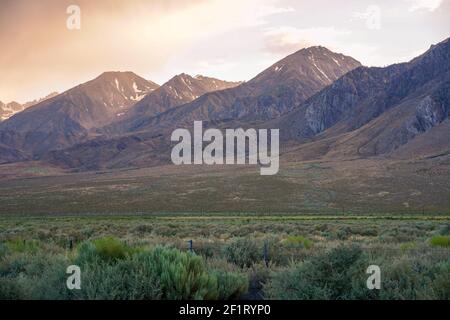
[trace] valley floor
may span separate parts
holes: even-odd
[[[282,162],[279,173],[274,176],[259,176],[259,168],[252,166],[187,166],[177,167],[172,165],[150,168],[73,173],[35,163],[26,163],[0,166],[0,215],[32,214],[36,215],[87,214],[180,214],[194,215],[213,214],[281,214],[312,215],[316,214],[337,215],[450,215],[450,158],[438,158],[418,161],[407,161],[380,159],[362,159],[343,161]]]
[[[418,161],[400,161],[377,159],[330,162],[283,162],[277,176],[260,176],[258,168],[250,166],[212,167],[201,166],[179,167],[172,166],[87,173],[69,172],[35,163],[0,166],[0,299],[450,299],[450,161],[441,158]],[[82,291],[71,291],[66,288],[66,267],[75,264],[82,269]],[[382,289],[373,291],[367,288],[367,267],[374,264],[381,268]]]

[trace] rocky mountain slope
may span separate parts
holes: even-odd
[[[309,152],[303,149],[304,154],[312,158],[326,155],[330,157],[343,156],[369,156],[391,154],[404,145],[410,143],[414,144],[414,154],[417,156],[427,149],[426,144],[415,138],[446,122],[450,114],[450,42],[448,39],[430,49],[426,53],[407,63],[381,68],[371,68],[361,67],[349,73],[304,103],[300,107],[268,125],[282,128],[282,136],[284,140],[307,142],[316,142],[308,145]],[[448,148],[447,144],[437,148],[441,150]]]
[[[174,77],[160,87],[149,94],[134,106],[118,121],[103,129],[109,132],[126,132],[133,131],[139,128],[151,118],[168,110],[173,107],[185,104],[190,102],[209,92],[217,91],[235,87],[239,85],[239,82],[229,82],[202,76],[199,75],[195,77],[185,74],[181,74]]]
[[[4,103],[3,104],[0,100],[0,121],[3,121],[8,119],[17,113],[18,113],[32,106],[49,99],[59,94],[55,92],[54,92],[41,99],[28,102],[24,104],[20,104],[16,102]]]
[[[106,72],[93,80],[78,86],[50,99],[46,100],[23,111],[0,124],[0,143],[20,151],[30,156],[36,156],[50,150],[68,147],[87,138],[91,130],[105,125],[124,115],[128,109],[148,93],[158,88],[157,84],[146,80],[130,72]]]
[[[15,130],[7,131],[9,123],[16,118],[25,119],[17,115],[0,126],[0,146],[8,158],[23,158],[26,150],[33,150],[33,155],[39,159],[59,166],[89,170],[107,168],[140,167],[165,163],[170,160],[170,132],[176,128],[192,128],[194,121],[203,120],[205,125],[230,128],[252,126],[280,129],[282,158],[293,161],[317,159],[345,159],[387,157],[413,159],[424,157],[448,156],[450,152],[450,41],[446,39],[412,61],[383,68],[362,67],[355,59],[334,53],[322,47],[304,49],[278,62],[250,81],[239,85],[224,83],[220,84],[231,88],[199,94],[215,88],[196,86],[196,80],[202,80],[183,75],[177,76],[166,84],[150,93],[141,101],[125,109],[124,115],[117,116],[117,106],[108,121],[71,121],[74,117],[64,118],[51,122],[54,127],[47,130],[47,135],[40,136],[41,127],[34,127],[30,118],[18,128],[24,128],[26,138]],[[84,106],[81,100],[73,102],[73,108]],[[37,137],[43,149],[33,148]],[[55,140],[55,136],[69,141],[65,144]],[[47,136],[52,144],[45,147]],[[39,120],[39,112],[34,116]],[[205,83],[212,83],[209,78]]]
[[[15,114],[19,112],[24,110],[24,107],[20,104],[16,102],[4,103],[0,101],[0,121],[3,121],[9,118]]]
[[[152,117],[140,116],[136,113],[118,127],[114,126],[100,132],[108,134],[61,151],[55,151],[45,155],[45,160],[53,163],[71,167],[79,167],[91,169],[109,167],[143,166],[167,161],[170,154],[170,134],[173,128],[182,127],[191,128],[195,120],[202,120],[220,125],[223,121],[238,120],[246,123],[271,119],[290,110],[346,73],[360,66],[360,63],[352,58],[332,52],[322,47],[313,47],[298,51],[273,65],[248,82],[233,88],[207,93],[189,103],[173,107],[166,111]],[[144,104],[144,110],[149,110],[144,100],[129,111],[133,113]],[[159,90],[147,96],[145,100],[152,100]]]
[[[346,73],[360,66],[359,62],[350,57],[335,53],[323,47],[311,47],[299,51],[285,58],[268,68],[251,80],[235,88],[213,92],[204,95],[190,103],[169,110],[155,117],[141,121],[139,126],[132,127],[131,132],[146,130],[161,130],[168,127],[175,127],[191,126],[194,120],[212,121],[214,122],[240,119],[248,121],[266,120],[275,118],[291,110],[322,89]]]

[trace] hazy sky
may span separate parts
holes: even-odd
[[[248,80],[281,58],[302,48],[314,45],[323,45],[335,51],[350,55],[367,65],[380,66],[406,61],[428,49],[431,44],[439,42],[450,36],[450,0],[351,0],[347,1],[325,0],[304,1],[299,0],[61,0],[0,0],[0,101],[7,102],[14,100],[23,102],[44,96],[53,91],[62,91],[93,78],[105,71],[133,71],[146,78],[161,84],[178,73],[202,74],[228,80]],[[81,30],[69,30],[66,25],[68,5],[78,5],[81,10]]]

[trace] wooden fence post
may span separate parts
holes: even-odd
[[[267,239],[264,243],[263,255],[264,261],[264,262],[267,268],[269,265],[269,261],[268,246],[268,242]]]

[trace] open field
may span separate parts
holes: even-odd
[[[280,241],[291,235],[303,235],[314,241],[316,247],[329,247],[331,243],[338,245],[347,242],[354,242],[368,248],[372,248],[390,243],[390,250],[400,250],[402,244],[415,242],[415,246],[428,246],[427,242],[433,235],[450,232],[450,216],[406,217],[391,217],[369,216],[358,217],[340,216],[335,217],[317,216],[213,216],[166,216],[83,216],[46,216],[40,217],[32,216],[4,217],[0,218],[0,240],[16,239],[49,241],[64,245],[71,239],[76,243],[103,237],[114,236],[128,242],[144,242],[148,244],[176,244],[181,243],[180,248],[186,248],[186,240],[194,240],[196,246],[203,244],[220,245],[235,237],[250,237],[259,241],[276,238]]]
[[[179,299],[183,298],[204,299],[445,299],[450,299],[450,217],[441,216],[384,218],[371,216],[360,217],[274,216],[213,216],[83,216],[7,217],[0,218],[0,298],[79,299]],[[72,264],[80,265],[84,276],[82,290],[73,292],[65,289],[65,268]],[[175,280],[184,273],[194,280],[199,269],[211,281],[199,294],[198,283],[183,282],[187,291],[169,289],[178,287]],[[366,288],[367,268],[371,264],[379,265],[382,273],[382,289],[373,291]],[[153,274],[150,270],[158,270],[160,262],[168,263],[164,270],[174,263],[180,268],[175,274]],[[189,253],[188,240],[193,240],[194,254]],[[193,260],[183,267],[185,259]],[[191,270],[192,264],[197,265],[195,271]],[[142,288],[142,283],[147,283],[149,287]]]
[[[336,215],[356,214],[361,215],[450,215],[450,161],[445,158],[418,161],[364,160],[329,162],[282,162],[279,174],[274,176],[260,176],[258,167],[251,166],[189,166],[177,167],[172,165],[152,168],[108,171],[91,173],[71,173],[43,166],[37,162],[34,166],[7,165],[0,167],[0,215],[31,214],[142,214],[181,213],[198,215],[209,214],[296,214],[309,215],[313,214]]]
[[[88,173],[69,172],[40,164],[0,166],[0,298],[35,299],[450,299],[450,165],[445,158],[418,161],[358,160],[351,161],[282,163],[279,175],[267,177],[260,176],[257,167],[177,167],[173,166]],[[80,292],[66,289],[66,267],[74,264],[80,266],[83,280]],[[377,265],[381,268],[382,290],[369,290],[366,285],[368,265]],[[191,239],[193,252],[188,249]]]

